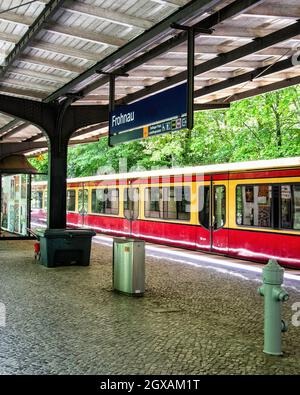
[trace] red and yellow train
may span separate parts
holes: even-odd
[[[69,179],[67,193],[67,222],[69,227],[86,227],[111,235],[136,237],[151,242],[221,254],[234,257],[262,262],[266,262],[271,258],[277,259],[281,265],[300,269],[300,157],[292,158],[183,168]],[[36,222],[45,219],[46,183],[40,182],[33,184],[33,204],[32,219]]]

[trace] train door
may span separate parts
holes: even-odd
[[[199,222],[200,226],[197,229],[196,247],[201,250],[211,252],[211,231],[212,233],[211,226],[211,187],[210,182],[205,182],[205,184],[200,186],[198,189],[199,209],[198,207],[199,215]]]
[[[228,251],[228,238],[227,211],[228,203],[227,205],[228,195],[228,180],[223,180],[221,181],[211,181],[211,189],[212,193],[211,200],[211,251],[217,253],[226,254]]]
[[[125,224],[125,230],[130,236],[138,236],[139,232],[138,226],[138,222],[137,220],[139,216],[139,196],[140,194],[139,187],[135,186],[130,186],[124,189],[124,216],[127,220]]]
[[[80,218],[80,222],[82,222],[78,225],[84,226],[86,224],[85,217],[87,216],[88,212],[88,190],[83,183],[82,186],[78,191],[78,210]]]
[[[200,227],[198,227],[196,244],[198,249],[211,252],[226,254],[228,249],[227,211],[228,203],[227,199],[228,193],[228,180],[216,181],[211,177],[210,181],[199,187],[198,194],[199,192],[199,219]]]

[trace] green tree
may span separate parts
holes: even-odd
[[[70,147],[68,155],[68,177],[76,177],[93,175],[114,170],[119,173],[119,161],[126,159],[128,169],[136,168],[173,167],[231,162],[294,156],[300,155],[300,86],[295,86],[282,90],[232,103],[230,109],[204,111],[195,113],[195,126],[193,131],[184,130],[149,138],[141,141],[136,141],[111,148],[108,145],[107,138],[102,138],[98,142],[84,145]],[[45,171],[47,167],[47,155],[42,160],[32,159],[32,163],[41,171]]]

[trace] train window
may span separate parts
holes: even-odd
[[[191,196],[190,187],[175,187],[175,193],[177,209],[177,215],[179,220],[190,220],[191,202]]]
[[[67,190],[67,211],[75,211],[76,201],[76,194],[75,190],[71,189],[69,190]]]
[[[199,221],[202,226],[207,229],[209,229],[210,219],[210,187],[208,186],[201,186],[199,189]]]
[[[222,228],[225,224],[226,220],[226,189],[224,185],[216,185],[218,186],[214,186],[214,223],[213,225],[214,229],[218,229]]]
[[[139,189],[137,188],[126,188],[124,191],[124,214],[125,218],[130,219],[137,219],[139,215]]]
[[[41,191],[34,191],[36,192],[32,192],[32,208],[35,209],[42,209],[43,205],[43,192]]]
[[[103,213],[105,212],[104,207],[105,209],[104,200],[104,191],[101,189],[93,189],[92,192],[92,213]]]
[[[183,187],[163,187],[163,218],[167,219],[186,220],[190,220],[190,187]]]
[[[162,188],[156,187],[152,187],[150,188],[145,188],[145,217],[156,218],[162,218]]]
[[[156,218],[162,218],[172,220],[190,220],[190,187],[183,187],[165,187],[161,188],[157,187],[147,188],[145,190],[145,217]]]
[[[281,228],[287,229],[291,229],[300,230],[300,185],[281,185],[280,189],[281,205]]]
[[[92,189],[92,213],[108,214],[113,215],[119,215],[119,189],[106,188],[104,189]]]
[[[259,184],[261,185],[245,185],[237,186],[236,193],[236,221],[238,225],[262,227],[272,227],[272,185]]]

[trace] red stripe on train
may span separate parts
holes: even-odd
[[[141,238],[147,241],[155,243],[196,250],[217,252],[229,256],[266,263],[271,258],[277,259],[280,264],[290,267],[300,269],[300,234],[281,234],[273,232],[253,231],[238,229],[221,229],[213,233],[212,251],[210,248],[210,232],[199,225],[180,224],[165,222],[139,220],[132,223],[132,236]],[[68,213],[67,218],[68,226],[73,227],[80,227],[85,226],[93,229],[97,232],[105,233],[114,236],[130,236],[130,226],[129,221],[124,218],[107,216],[87,215],[83,217],[77,213]],[[32,221],[45,223],[46,215],[40,210],[36,210],[32,215]]]

